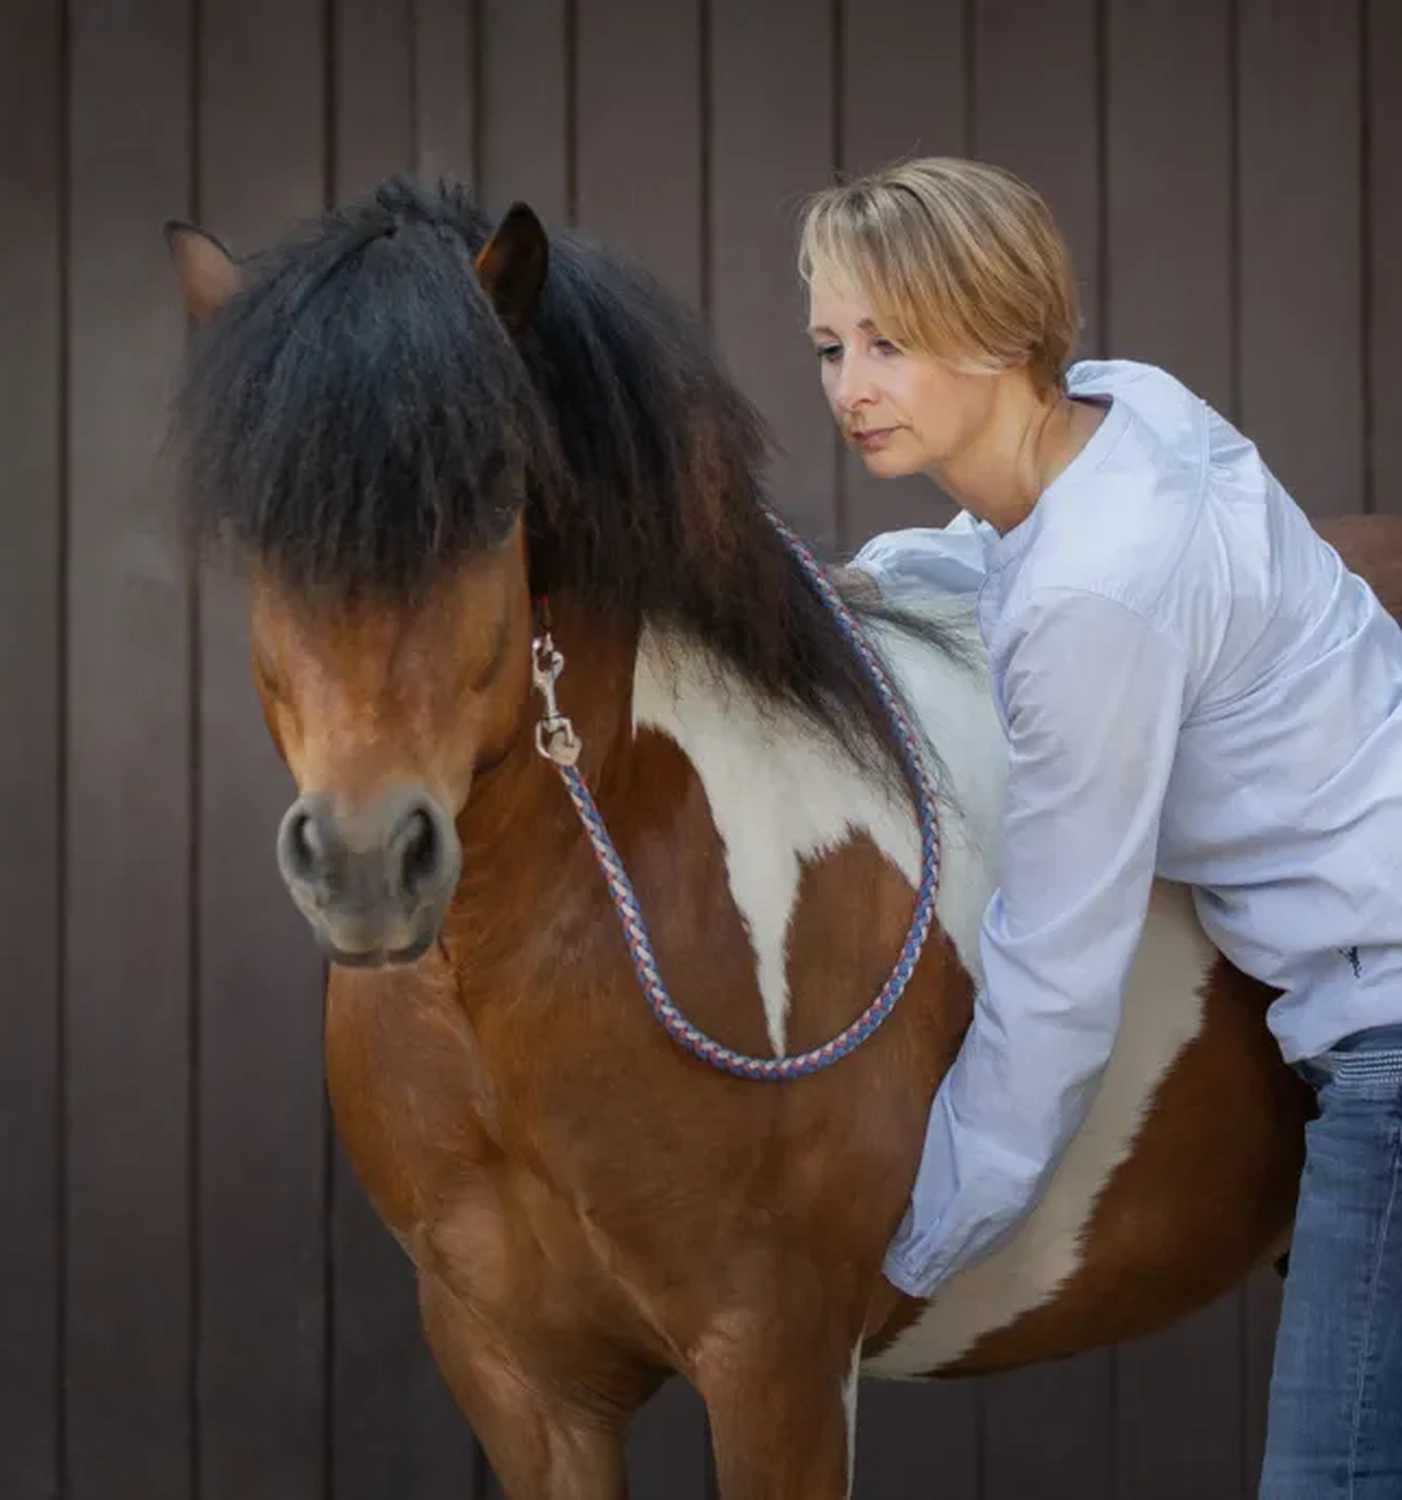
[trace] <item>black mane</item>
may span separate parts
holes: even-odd
[[[646,617],[695,632],[770,699],[796,705],[834,729],[849,746],[887,736],[876,696],[831,616],[762,513],[764,434],[755,411],[719,370],[697,321],[641,269],[569,232],[552,237],[547,281],[531,330],[513,343],[487,301],[471,265],[493,225],[457,186],[426,189],[398,178],[249,263],[250,283],[193,342],[180,407],[195,533],[227,537],[299,589],[343,595],[371,592],[407,600],[470,551],[499,541],[524,503],[536,583],[635,627]]]

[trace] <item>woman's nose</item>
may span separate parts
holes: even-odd
[[[854,411],[864,405],[870,405],[872,398],[870,384],[861,368],[854,363],[844,363],[840,370],[836,387],[836,397],[839,407],[845,411]]]

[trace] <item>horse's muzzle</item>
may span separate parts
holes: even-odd
[[[452,820],[425,790],[413,788],[393,791],[350,813],[337,812],[330,797],[314,794],[301,797],[286,813],[277,836],[278,866],[293,899],[310,924],[322,949],[334,963],[362,967],[414,962],[435,940],[461,869],[461,848]]]

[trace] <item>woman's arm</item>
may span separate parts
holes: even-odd
[[[887,1276],[912,1295],[927,1296],[950,1275],[988,1251],[1033,1206],[1070,1138],[1083,1121],[1118,1030],[1124,985],[1139,940],[1154,872],[1161,807],[1173,761],[1187,694],[1184,653],[1142,615],[1100,595],[1060,590],[1023,614],[1002,675],[1010,753],[1006,807],[999,849],[999,888],[987,909],[980,936],[982,979],[969,1032],[932,1105],[924,1155],[909,1210],[888,1255]]]

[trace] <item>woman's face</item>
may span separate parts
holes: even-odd
[[[954,463],[988,424],[992,415],[999,373],[961,370],[930,354],[903,350],[882,332],[864,295],[856,288],[816,271],[810,284],[809,335],[820,361],[823,388],[842,434],[876,476],[890,478],[925,472],[934,476]]]

